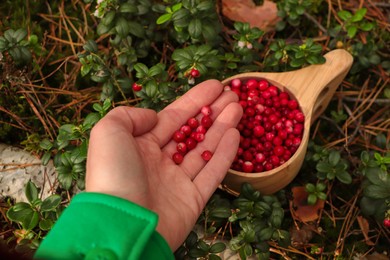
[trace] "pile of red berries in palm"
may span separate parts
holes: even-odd
[[[201,118],[192,117],[187,120],[186,124],[183,125],[173,133],[172,139],[176,142],[176,152],[172,156],[172,160],[177,164],[181,164],[184,159],[185,155],[196,147],[198,143],[202,142],[205,138],[206,133],[213,123],[211,116],[211,110],[210,106],[205,106],[201,108]],[[209,161],[213,155],[211,151],[206,150],[201,153],[202,160]]]
[[[287,92],[280,89],[264,79],[249,79],[243,81],[239,79],[233,79],[225,88],[235,92],[239,97],[239,102],[243,109],[244,113],[237,127],[240,133],[240,144],[234,161],[231,167],[234,170],[247,173],[268,171],[278,167],[288,161],[298,148],[301,142],[303,134],[305,117],[299,106],[298,102]]]

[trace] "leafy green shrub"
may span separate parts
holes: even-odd
[[[60,205],[61,201],[61,197],[55,193],[42,201],[39,197],[39,191],[35,184],[30,181],[26,184],[25,193],[28,203],[24,202],[18,202],[7,210],[7,216],[10,220],[19,224],[22,231],[19,232],[20,236],[19,246],[28,245],[33,249],[37,248],[40,241],[51,228],[61,213],[63,209]]]

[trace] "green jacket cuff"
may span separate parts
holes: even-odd
[[[127,200],[106,194],[85,192],[79,194],[74,197],[43,241],[34,256],[35,259],[113,259],[174,259],[172,252],[170,248],[164,239],[155,229],[158,222],[158,215],[151,211]]]

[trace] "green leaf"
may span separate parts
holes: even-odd
[[[149,69],[148,75],[151,77],[152,77],[156,76],[160,74],[164,71],[165,65],[161,63],[158,64],[153,66]]]
[[[145,36],[145,30],[144,28],[140,23],[132,21],[128,21],[129,31],[129,32],[135,36],[139,37],[140,38],[144,38]]]
[[[49,150],[53,147],[53,143],[49,140],[47,139],[45,139],[41,141],[39,145],[40,147],[41,148],[45,150]]]
[[[352,17],[352,15],[349,11],[343,10],[338,12],[338,16],[344,21],[346,21]]]
[[[15,32],[13,29],[10,29],[4,32],[4,37],[7,41],[13,45],[15,44],[14,36]]]
[[[209,254],[208,256],[208,260],[222,260],[220,259],[222,258],[217,255],[213,254]]]
[[[347,35],[351,38],[352,38],[356,35],[357,31],[358,28],[355,26],[352,26],[348,27],[347,31]]]
[[[172,13],[167,13],[162,15],[157,19],[156,24],[162,24],[169,21],[169,19],[170,21],[172,17]]]
[[[360,157],[361,161],[365,164],[367,164],[370,159],[369,153],[366,151],[362,151]]]
[[[63,173],[58,175],[58,179],[61,184],[65,190],[69,190],[71,187],[72,182],[73,180],[71,172],[66,174]]]
[[[317,196],[314,194],[309,194],[307,200],[308,204],[311,205],[315,205],[317,201]]]
[[[128,35],[130,30],[130,26],[129,21],[128,22],[125,18],[121,17],[116,22],[115,29],[119,36],[122,36],[120,37],[124,38]]]
[[[353,16],[352,15],[351,22],[357,22],[361,21],[364,17],[367,11],[367,9],[366,8],[362,8],[358,10],[357,10],[355,14]]]
[[[209,213],[209,216],[215,218],[228,218],[230,217],[232,213],[230,208],[224,207],[218,207],[211,209]]]
[[[300,67],[304,64],[304,60],[302,59],[295,59],[290,61],[290,66],[294,68],[296,68]]]
[[[259,240],[262,241],[266,241],[270,240],[273,234],[274,230],[274,228],[270,227],[266,228],[265,228],[261,230],[258,234]]]
[[[350,174],[346,171],[339,171],[341,172],[337,172],[336,177],[339,181],[345,184],[349,184],[352,183],[352,178]]]
[[[134,69],[136,70],[136,77],[139,79],[141,79],[147,76],[149,72],[149,70],[147,66],[145,64],[141,63],[138,63],[134,65]]]
[[[206,252],[198,248],[191,248],[189,251],[188,255],[191,257],[196,258],[196,259],[199,258],[206,256],[208,252],[206,250]]]
[[[29,214],[32,214],[33,210],[30,204],[23,202],[18,202],[8,210],[6,214],[8,218],[9,219],[16,222],[21,223],[24,219],[25,216]]]
[[[316,189],[315,185],[311,183],[307,183],[305,186],[306,191],[310,193],[312,193],[316,191]]]
[[[244,248],[244,252],[245,256],[252,256],[253,252],[253,249],[251,245],[250,244],[246,244]]]
[[[202,32],[202,23],[200,19],[194,18],[196,19],[191,20],[189,24],[188,31],[192,38],[197,39],[199,38]]]
[[[317,163],[316,168],[317,171],[323,173],[327,173],[331,171],[332,171],[333,167],[327,162],[321,161]]]
[[[329,162],[332,166],[336,166],[339,162],[341,157],[340,154],[340,152],[333,150],[332,150],[329,155]]]
[[[34,211],[31,213],[26,215],[21,224],[22,224],[23,228],[27,230],[31,230],[35,228],[38,224],[39,220],[39,216],[38,212]]]
[[[300,15],[301,15],[305,12],[305,8],[301,5],[297,5],[299,6],[296,6],[295,12]]]
[[[182,7],[182,3],[177,3],[173,5],[172,8],[172,12],[175,12],[181,9]]]
[[[326,188],[326,184],[321,182],[320,182],[316,184],[316,190],[319,191],[324,191]]]
[[[84,120],[83,125],[86,129],[90,129],[100,120],[100,116],[99,113],[89,113]]]
[[[172,19],[174,22],[174,24],[175,26],[183,28],[188,26],[189,24],[189,19],[187,18],[191,17],[191,16],[190,12],[186,9],[183,8],[177,11],[172,14]]]
[[[34,183],[30,181],[26,184],[25,191],[25,193],[26,197],[30,203],[38,199],[38,190]]]
[[[374,28],[374,24],[372,23],[367,23],[369,22],[360,24],[360,26],[359,26],[361,30],[366,31],[370,31]]]
[[[322,200],[326,200],[327,196],[325,193],[321,192],[320,191],[317,195],[318,198]]]
[[[95,41],[91,40],[89,40],[83,45],[83,49],[92,53],[96,53],[98,51],[98,47]]]
[[[225,243],[221,242],[216,242],[218,243],[215,243],[210,247],[209,252],[212,253],[219,253],[225,250],[226,248],[226,247]]]
[[[383,185],[382,186],[376,185],[372,184],[374,185],[368,185],[364,190],[364,195],[370,198],[377,199],[389,199],[390,197],[390,189],[387,187]]]
[[[54,223],[53,220],[49,219],[41,219],[43,220],[39,221],[39,227],[41,230],[45,230],[46,231],[51,229]]]
[[[40,210],[43,212],[50,211],[54,210],[61,202],[61,198],[59,195],[55,194],[53,194],[45,199],[42,203]]]
[[[121,3],[119,9],[120,12],[125,13],[137,13],[138,11],[138,7],[137,9],[136,5],[129,3]]]
[[[17,43],[18,43],[24,39],[27,35],[27,31],[25,29],[21,28],[17,30],[16,30],[13,36]]]
[[[51,158],[51,152],[45,152],[41,159],[43,165],[46,166],[50,160]]]

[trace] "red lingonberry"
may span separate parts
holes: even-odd
[[[299,108],[297,107],[299,106],[297,101],[295,100],[290,100],[288,103],[288,107],[292,110]]]
[[[190,126],[188,125],[184,125],[180,128],[180,132],[181,131],[187,136],[189,136],[191,134],[192,130]]]
[[[264,135],[265,131],[265,130],[262,126],[258,125],[259,126],[256,126],[253,128],[253,132],[254,136],[259,137]]]
[[[201,109],[201,113],[205,116],[210,116],[212,111],[211,110],[210,106],[203,106]]]
[[[305,117],[303,113],[302,112],[298,112],[294,115],[296,116],[294,117],[296,121],[301,123],[304,122]]]
[[[186,142],[179,142],[176,146],[176,150],[182,154],[185,154],[187,151],[187,147],[185,143]]]
[[[252,162],[250,161],[245,161],[242,166],[242,170],[247,173],[249,173],[253,172],[254,166]]]
[[[195,134],[195,138],[194,138],[198,143],[203,141],[205,138],[205,134],[200,132],[196,132]]]
[[[275,146],[275,147],[273,151],[275,155],[279,157],[283,155],[285,151],[284,147],[282,146]]]
[[[195,78],[199,77],[200,75],[199,69],[198,71],[196,68],[192,68],[190,72],[190,75]]]
[[[213,121],[210,116],[203,116],[201,119],[201,125],[205,127],[206,129],[210,128],[213,123]]]
[[[190,137],[186,139],[185,142],[185,143],[187,147],[187,151],[194,149],[197,145],[197,141],[194,139]]]
[[[240,88],[242,83],[240,79],[233,79],[230,84],[231,84],[231,87],[234,88]]]
[[[385,218],[383,222],[384,226],[388,228],[390,228],[390,218]]]
[[[279,166],[280,162],[280,160],[278,156],[274,155],[273,154],[270,158],[270,163],[275,167]]]
[[[135,82],[132,84],[132,87],[133,91],[138,92],[142,90],[142,85],[138,84]]]
[[[279,89],[275,86],[270,86],[268,89],[268,90],[270,93],[272,97],[276,97],[278,95],[279,91]]]
[[[256,162],[260,164],[264,162],[266,159],[265,155],[262,153],[257,153],[255,156],[255,158]]]
[[[181,164],[184,158],[184,156],[180,153],[179,152],[175,152],[172,157],[172,160],[177,164]]]
[[[258,84],[258,88],[262,91],[266,90],[268,88],[269,84],[267,80],[262,80],[264,79],[260,80],[259,80]]]
[[[198,127],[199,123],[199,122],[196,118],[192,117],[193,118],[189,118],[187,121],[187,123],[192,129],[196,129]]]
[[[173,135],[172,138],[174,141],[178,143],[184,141],[186,137],[185,133],[179,130],[176,130]]]
[[[211,151],[207,150],[206,150],[202,152],[201,156],[203,160],[208,161],[212,158],[213,154]]]
[[[273,169],[274,168],[273,164],[268,162],[269,163],[265,163],[264,166],[265,171],[268,171]]]
[[[200,133],[201,133],[205,134],[207,131],[206,127],[202,125],[199,125],[195,130],[195,132]]]
[[[258,83],[257,82],[255,79],[249,79],[246,83],[247,88],[250,90],[252,89],[252,90],[257,88]]]

